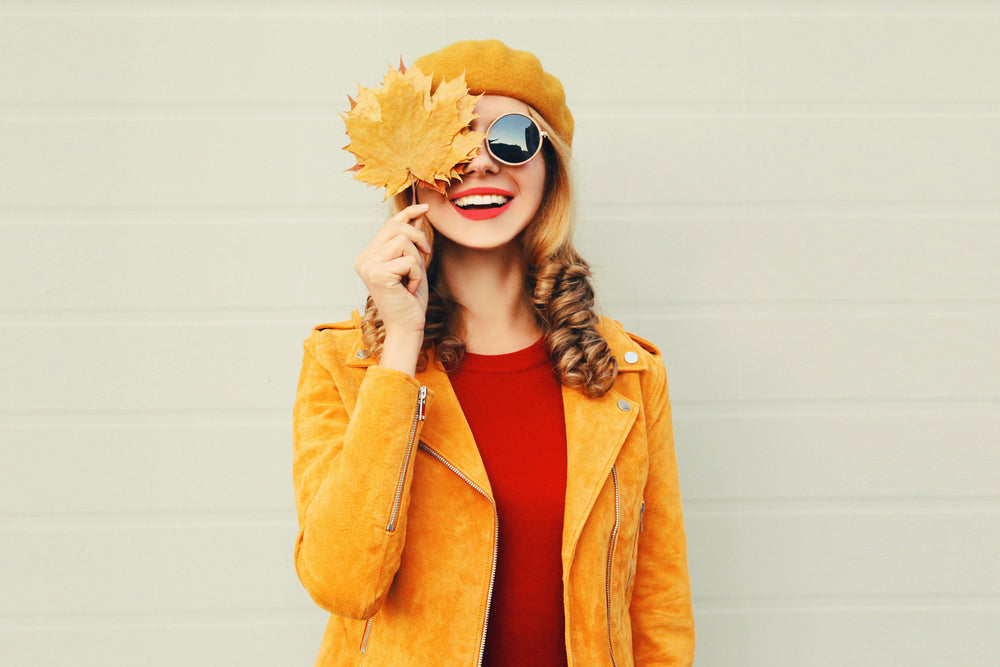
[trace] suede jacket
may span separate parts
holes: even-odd
[[[317,604],[331,613],[316,665],[423,665],[474,666],[481,665],[500,539],[503,534],[487,477],[474,440],[447,375],[434,360],[414,377],[375,365],[363,346],[357,312],[351,321],[317,326],[307,340],[294,413],[294,482],[300,529],[295,547],[295,563],[299,579]],[[562,549],[566,648],[570,666],[692,665],[694,633],[683,521],[665,369],[656,347],[602,318],[601,328],[618,361],[619,374],[611,391],[597,399],[563,386],[568,454],[567,484]]]

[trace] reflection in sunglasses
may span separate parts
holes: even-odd
[[[527,116],[515,113],[501,116],[493,121],[488,130],[487,148],[491,155],[502,163],[514,166],[525,163],[534,157],[539,151],[542,138],[548,135],[542,132],[534,120]]]

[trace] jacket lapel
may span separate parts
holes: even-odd
[[[472,481],[492,497],[492,490],[480,455],[472,433],[447,374],[437,364],[432,354],[426,370],[417,373],[416,378],[422,385],[427,386],[431,394],[426,419],[421,432],[420,440],[457,468]]]
[[[608,477],[613,463],[635,421],[639,406],[615,391],[610,391],[600,398],[588,398],[579,391],[563,386],[563,399],[567,436],[567,472],[566,505],[564,515],[563,542],[564,556],[571,557],[583,525]],[[622,409],[627,403],[628,409]]]
[[[623,375],[646,370],[645,356],[638,354],[640,345],[616,322],[601,317],[601,330],[617,361],[619,380],[603,397],[589,398],[577,390],[562,386],[567,435],[567,484],[563,534],[563,553],[565,558],[572,559],[581,530],[610,474],[611,468],[635,422],[641,408],[639,397],[631,398],[620,392]]]

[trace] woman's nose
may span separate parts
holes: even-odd
[[[464,173],[468,174],[473,172],[481,174],[490,173],[499,173],[500,165],[487,150],[486,144],[486,140],[484,139],[477,154],[466,166]]]

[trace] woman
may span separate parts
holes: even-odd
[[[694,641],[684,532],[664,368],[656,347],[594,313],[588,267],[573,248],[568,163],[574,125],[560,83],[530,54],[492,40],[457,43],[417,60],[414,65],[440,82],[464,74],[471,92],[481,94],[472,128],[490,135],[445,196],[427,188],[400,195],[393,214],[355,262],[370,294],[365,314],[343,323],[318,326],[307,340],[295,411],[295,481],[300,531],[294,555],[299,578],[317,603],[332,613],[316,665],[691,665]]]

